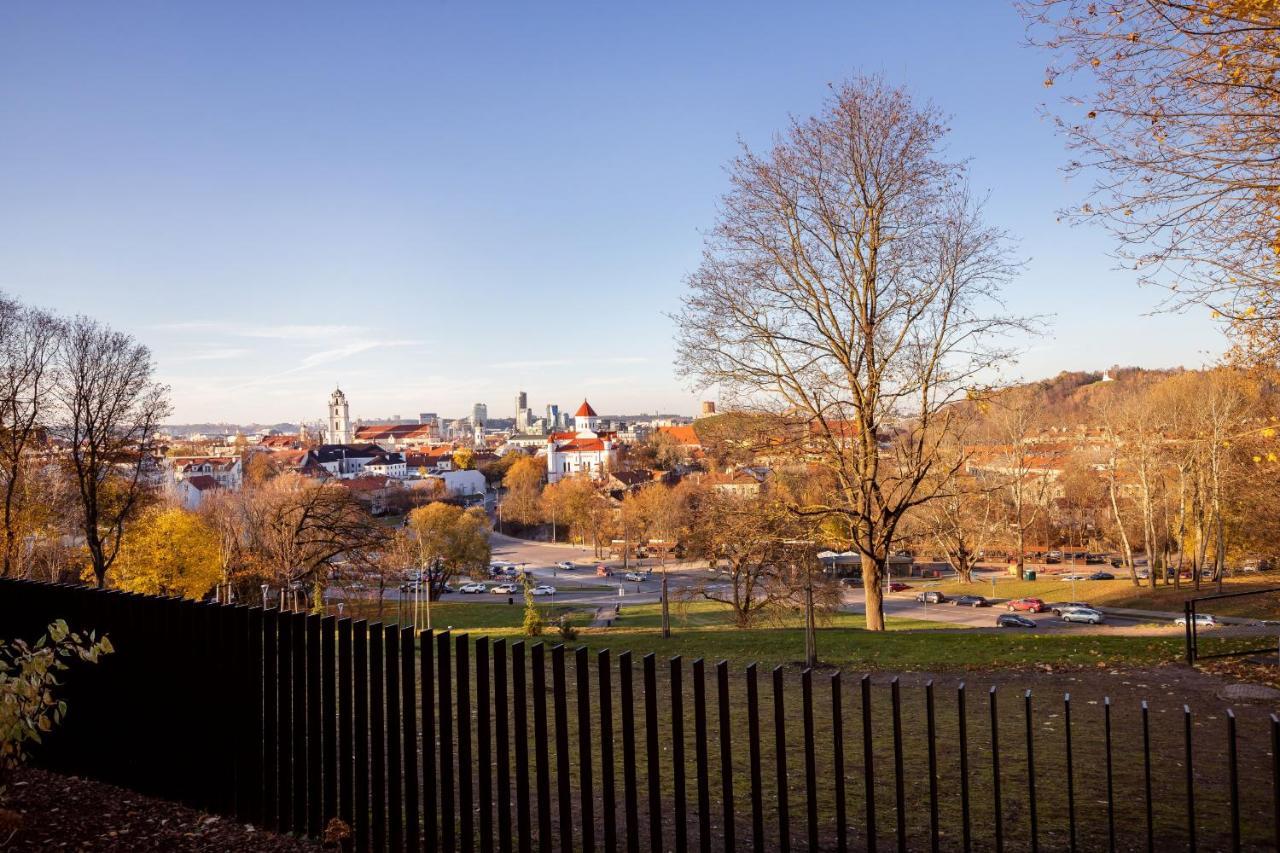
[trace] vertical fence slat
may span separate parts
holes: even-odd
[[[972,849],[969,790],[969,776],[967,738],[966,688],[962,681],[957,688],[957,715],[962,817],[962,846],[966,853]]]
[[[1183,708],[1184,730],[1184,759],[1185,771],[1184,780],[1186,799],[1186,812],[1188,824],[1188,850],[1193,851],[1198,850],[1196,837],[1197,833],[1194,774],[1193,729],[1193,721],[1192,712],[1189,706],[1184,704]]]
[[[249,689],[247,698],[254,715],[250,732],[252,739],[247,745],[250,751],[249,762],[249,771],[242,794],[249,799],[248,822],[254,825],[262,825],[262,793],[264,789],[264,774],[262,746],[264,742],[263,691],[266,676],[265,669],[266,658],[263,647],[264,626],[263,621],[265,611],[259,608],[248,608]]]
[[[728,853],[732,853],[736,850],[732,750],[732,737],[728,669],[728,661],[722,660],[716,664],[719,711],[719,734],[721,761],[722,817],[723,848]]]
[[[707,723],[705,694],[704,661],[700,657],[693,662],[694,699],[695,711],[695,745],[700,853],[710,853],[711,844],[709,779],[707,735]]]
[[[510,742],[508,708],[507,646],[505,639],[497,639],[493,645],[493,662],[495,709],[495,730],[497,765],[497,792],[496,796],[498,839],[498,846],[501,853],[512,853],[510,759]]]
[[[774,719],[775,733],[775,769],[778,836],[777,849],[783,853],[790,851],[790,821],[789,788],[787,759],[784,671],[782,666],[777,666],[772,671]]]
[[[439,770],[438,786],[439,797],[441,849],[451,853],[456,849],[456,828],[454,808],[455,781],[453,772],[454,762],[454,750],[452,726],[452,702],[450,694],[452,685],[450,647],[451,637],[449,631],[436,635],[437,681],[438,694]]]
[[[369,705],[371,772],[370,794],[371,828],[371,842],[374,850],[380,852],[386,849],[387,815],[387,760],[385,672],[385,629],[381,623],[372,623],[369,627]]]
[[[660,751],[658,736],[656,664],[656,657],[652,652],[643,657],[645,700],[646,749],[646,760],[648,784],[649,832],[651,853],[663,853],[662,823],[662,797]]]
[[[611,670],[609,650],[605,649],[598,653],[597,660],[601,757],[602,809],[603,839],[606,853],[615,853],[617,846],[616,823],[616,773],[614,757]]]
[[[538,820],[538,845],[541,853],[550,853],[553,845],[551,804],[550,800],[549,733],[546,700],[547,691],[546,686],[545,645],[537,642],[532,648],[532,691],[534,718],[535,773]]]
[[[1231,826],[1232,851],[1237,851],[1241,850],[1240,803],[1236,726],[1236,717],[1232,708],[1227,708],[1226,713],[1229,795]]]
[[[338,724],[339,730],[338,741],[338,816],[351,832],[354,827],[354,729],[353,713],[354,701],[353,648],[353,627],[351,618],[343,618],[338,621]]]
[[[806,808],[808,844],[809,850],[817,850],[819,842],[816,761],[813,710],[812,679],[812,670],[808,667],[802,671],[802,717],[804,745]]]
[[[355,839],[355,847],[358,852],[369,850],[370,830],[369,787],[370,772],[369,761],[369,668],[368,658],[369,626],[365,620],[358,620],[353,623],[353,672],[354,690],[352,716],[353,724],[354,760],[352,792]]]
[[[403,759],[405,811],[405,849],[418,852],[421,842],[418,763],[419,754],[416,698],[417,700],[415,628],[406,626],[399,631],[400,650],[402,719],[404,755]]]
[[[899,677],[892,678],[891,687],[892,737],[894,757],[895,802],[896,812],[896,836],[898,850],[903,853],[907,850],[906,827],[906,815],[903,744],[902,729],[900,688]]]
[[[929,679],[925,684],[926,717],[927,766],[929,787],[929,813],[930,847],[932,853],[938,853],[940,846],[940,830],[939,819],[937,751],[935,701],[933,680]]]
[[[397,853],[403,849],[403,806],[402,729],[400,691],[400,627],[396,624],[384,628],[386,732],[387,771],[387,839],[389,849]]]
[[[1003,810],[1001,794],[1000,760],[999,749],[997,688],[992,686],[989,691],[989,703],[992,767],[993,818],[995,834],[995,848],[998,853],[1003,853]]]
[[[337,659],[337,619],[333,616],[324,616],[321,620],[321,652],[320,677],[323,720],[321,724],[323,789],[321,799],[322,830],[338,813],[338,712],[336,663]]]
[[[686,780],[682,658],[677,655],[669,660],[669,691],[671,730],[673,784],[674,840],[676,853],[685,853],[687,849],[687,799]]]
[[[592,745],[590,703],[590,678],[588,652],[587,647],[580,647],[575,651],[576,669],[576,692],[577,704],[579,775],[579,803],[583,853],[594,853],[595,841],[594,790],[592,768]]]
[[[474,800],[472,750],[472,729],[470,673],[470,637],[466,634],[460,634],[455,639],[455,661],[457,716],[456,720],[458,752],[458,807],[460,819],[459,828],[460,849],[465,853],[470,853],[474,848]]]
[[[435,641],[434,632],[430,629],[421,632],[418,645],[420,661],[419,665],[420,679],[422,743],[423,832],[426,849],[439,849],[440,843],[439,798],[439,786],[437,770],[437,735]]]
[[[553,677],[554,724],[556,749],[557,797],[560,848],[563,853],[573,853],[572,786],[571,782],[567,709],[567,686],[563,644],[558,644],[552,649]]]
[[[1039,846],[1039,834],[1035,767],[1034,734],[1032,707],[1032,689],[1026,689],[1024,695],[1024,713],[1027,765],[1027,784],[1028,810],[1030,826],[1030,846],[1032,853],[1037,853]]]
[[[517,806],[517,837],[520,853],[529,853],[531,846],[531,828],[528,744],[529,740],[528,729],[525,653],[524,642],[515,642],[512,646],[512,668],[514,720],[514,747],[516,751],[516,779],[515,790]]]
[[[1104,696],[1104,722],[1106,774],[1108,850],[1114,851],[1116,844],[1114,817],[1114,789],[1112,743],[1111,703],[1109,696]]]
[[[477,757],[479,804],[479,836],[481,853],[493,853],[493,816],[491,711],[489,639],[481,636],[475,640]]]
[[[618,655],[623,744],[623,782],[626,824],[626,843],[628,853],[638,853],[639,846],[634,717],[634,703],[631,658],[631,652],[624,652]]]
[[[1153,808],[1150,744],[1149,709],[1147,700],[1142,700],[1141,706],[1142,737],[1144,765],[1144,791],[1147,849],[1149,853],[1154,853],[1154,815]]]
[[[1066,788],[1067,794],[1069,850],[1074,852],[1077,848],[1077,837],[1075,819],[1074,775],[1074,765],[1071,712],[1071,701],[1069,693],[1064,693],[1064,721]]]
[[[322,696],[321,669],[321,615],[309,614],[306,618],[307,647],[306,651],[307,685],[306,711],[307,715],[307,832],[312,838],[319,837],[322,831],[323,810],[322,805],[323,770],[322,763]]]
[[[830,678],[832,728],[833,794],[835,802],[835,824],[837,853],[846,853],[848,828],[845,783],[845,767],[842,681],[840,672],[836,671]]]
[[[292,613],[281,613],[278,620],[279,640],[277,666],[278,673],[277,690],[277,783],[279,807],[277,812],[276,829],[281,832],[289,832],[293,826],[293,803],[294,799],[293,778],[293,715],[292,710],[293,688],[293,631],[294,621]]]
[[[862,718],[864,789],[866,825],[867,850],[874,851],[877,845],[876,809],[875,805],[874,760],[872,725],[871,690],[870,675],[864,675],[861,680],[861,710]]]
[[[308,765],[309,761],[307,728],[309,720],[307,704],[308,689],[307,634],[307,614],[296,611],[292,616],[293,624],[293,658],[292,662],[293,688],[292,708],[293,712],[293,791],[294,803],[292,825],[295,833],[306,834],[308,826]]]

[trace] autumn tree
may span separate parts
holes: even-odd
[[[198,514],[173,506],[155,506],[147,510],[126,529],[112,573],[112,586],[128,591],[148,595],[171,596],[200,599],[222,580],[222,565],[217,533]]]
[[[453,505],[444,503],[432,503],[412,511],[408,518],[408,525],[416,540],[418,563],[420,567],[431,570],[429,596],[438,599],[448,581],[464,573],[479,574],[487,568],[491,557],[491,551],[488,535],[488,519],[483,509],[476,507],[465,510]]]
[[[22,499],[30,494],[26,474],[32,466],[30,457],[50,416],[50,398],[56,367],[56,359],[62,331],[61,322],[45,312],[25,306],[0,294],[0,483],[3,519],[3,561],[0,565],[0,575],[6,576],[18,572],[19,542],[29,531],[19,522],[29,516],[32,505]]]
[[[381,547],[387,532],[373,520],[348,490],[337,484],[320,482],[291,473],[280,475],[264,486],[246,494],[242,519],[243,552],[262,575],[281,587],[310,583],[314,596],[322,593],[329,569],[334,563],[357,560],[365,549]]]
[[[475,452],[471,448],[464,447],[453,450],[452,458],[452,465],[455,470],[471,470],[475,468]]]
[[[1280,291],[1276,257],[1280,254],[1280,224],[1274,216],[1280,199],[1280,20],[1273,0],[1023,0],[1019,5],[1030,23],[1032,38],[1053,53],[1045,84],[1070,88],[1057,122],[1075,156],[1068,168],[1093,180],[1088,199],[1071,217],[1103,223],[1119,241],[1122,256],[1145,280],[1172,288],[1176,305],[1195,300],[1209,303],[1229,317],[1246,353],[1274,363],[1280,352]]]
[[[504,519],[512,520],[523,526],[531,526],[540,523],[543,517],[540,502],[545,471],[545,464],[539,462],[537,458],[520,454],[514,463],[508,469],[502,481],[505,491],[502,501]]]
[[[568,527],[571,538],[584,543],[591,541],[596,557],[601,556],[603,547],[607,545],[613,532],[614,508],[610,499],[598,482],[587,476],[577,475],[563,478],[545,488],[542,495],[541,505],[544,518],[555,518],[557,523]]]
[[[1051,493],[1051,468],[1036,443],[1040,424],[1038,400],[1025,389],[1010,389],[994,398],[986,409],[1000,447],[995,461],[1001,473],[1000,479],[1006,490],[1010,509],[1009,525],[1014,536],[1016,568],[1019,581],[1025,578],[1026,535],[1048,506]]]
[[[981,206],[967,190],[964,166],[939,157],[947,130],[941,112],[874,78],[864,78],[836,87],[818,117],[794,121],[767,154],[746,150],[730,167],[731,186],[678,315],[678,361],[681,374],[702,387],[716,386],[734,409],[773,414],[802,440],[792,451],[830,473],[835,487],[823,500],[791,507],[799,516],[842,516],[862,561],[869,629],[884,629],[881,583],[904,513],[932,499],[940,446],[952,431],[958,402],[993,375],[995,367],[1011,357],[1006,334],[1026,328],[1025,321],[1002,315],[998,291],[1013,273],[1004,233],[983,224]]]
[[[154,381],[154,366],[149,349],[129,336],[81,315],[68,322],[56,356],[56,381],[51,392],[58,411],[54,414],[54,431],[68,449],[68,466],[79,493],[80,526],[98,586],[105,586],[107,572],[117,558],[127,523],[146,499],[157,463],[157,429],[169,413],[168,388]]]

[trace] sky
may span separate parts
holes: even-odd
[[[0,291],[60,312],[88,314],[132,334],[152,348],[159,378],[171,386],[175,422],[319,420],[334,384],[341,384],[356,418],[468,415],[474,402],[487,402],[491,417],[512,416],[518,389],[537,411],[548,402],[572,409],[586,396],[600,412],[694,412],[699,396],[674,374],[671,320],[727,185],[725,167],[743,144],[762,149],[790,118],[816,113],[831,85],[859,73],[878,73],[951,114],[947,156],[969,159],[972,186],[987,197],[987,221],[1013,233],[1026,268],[1005,293],[1011,312],[1050,315],[1050,332],[1032,341],[1009,375],[1026,379],[1119,365],[1199,367],[1224,349],[1221,332],[1206,312],[1152,313],[1164,296],[1117,268],[1105,232],[1058,222],[1058,211],[1082,200],[1086,185],[1064,179],[1065,147],[1037,107],[1057,95],[1043,86],[1046,56],[1026,45],[1022,23],[1008,3],[590,3],[13,3],[0,5]]]

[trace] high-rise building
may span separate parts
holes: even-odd
[[[560,412],[557,404],[547,404],[546,409],[545,421],[547,426],[547,431],[554,431],[559,429],[560,421]]]
[[[518,420],[527,407],[527,394],[523,391],[518,391],[515,402],[515,415]]]
[[[483,403],[477,403],[473,405],[472,420],[473,426],[478,427],[483,427],[487,421],[487,405]]]
[[[434,412],[421,412],[418,417],[418,423],[424,425],[435,423],[438,421],[438,415]]]

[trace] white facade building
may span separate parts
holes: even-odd
[[[581,474],[600,479],[607,477],[611,469],[616,466],[617,458],[616,436],[612,433],[597,431],[598,416],[585,399],[574,415],[574,431],[565,433],[552,433],[547,439],[547,474],[549,483],[554,483],[565,477]]]
[[[352,443],[353,437],[347,400],[340,388],[336,388],[330,398],[328,410],[328,427],[326,437],[326,443],[333,445],[342,445]]]

